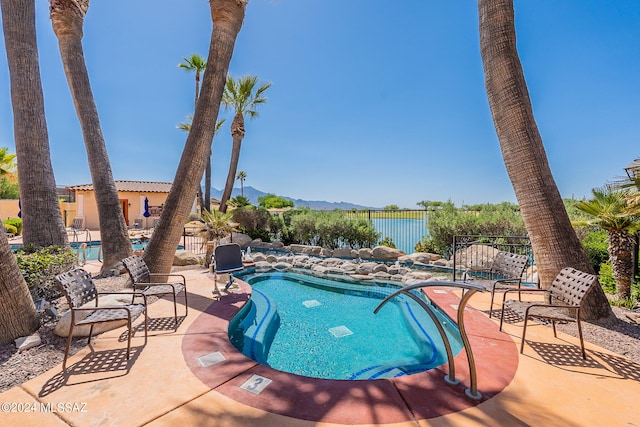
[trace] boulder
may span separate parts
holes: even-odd
[[[365,262],[360,264],[359,264],[357,268],[357,273],[361,275],[365,275],[372,274],[374,273],[375,269],[379,264],[374,262]]]
[[[407,255],[403,251],[396,249],[384,246],[378,246],[374,248],[372,253],[373,259],[380,260],[397,260],[400,256]]]
[[[438,260],[442,258],[439,254],[428,253],[422,252],[417,252],[409,255],[408,256],[411,260],[412,262],[417,263],[424,264],[428,264],[434,261]]]
[[[358,257],[362,259],[372,259],[373,257],[373,250],[369,248],[363,248],[358,251]]]
[[[475,244],[456,251],[456,264],[457,268],[462,268],[480,270],[489,269],[491,266],[495,255],[499,250],[493,247],[486,245],[475,245]]]
[[[245,248],[249,246],[252,242],[252,238],[249,236],[245,234],[241,233],[233,232],[231,238],[231,239],[224,238],[219,242],[222,244],[235,243],[239,244],[241,248]]]
[[[284,248],[284,244],[283,243],[279,241],[276,241],[271,243],[271,247],[274,249],[280,249]]]
[[[40,335],[37,332],[29,336],[21,337],[15,339],[15,345],[18,351],[26,350],[40,345],[42,342]]]
[[[272,264],[268,262],[264,261],[256,261],[255,264],[256,272],[258,273],[267,272],[272,270]]]
[[[334,257],[330,258],[327,258],[323,260],[322,259],[321,265],[328,267],[335,266],[339,266],[343,264],[343,260],[342,260],[338,258],[332,258]]]
[[[289,263],[285,262],[277,262],[274,266],[273,264],[273,268],[279,271],[287,271],[291,269],[292,267],[293,266]]]
[[[184,250],[179,250],[174,254],[174,258],[173,265],[175,266],[198,265],[200,264],[200,258],[195,254],[191,252]]]
[[[359,252],[353,249],[349,248],[338,248],[333,251],[333,255],[334,257],[345,258],[358,258],[359,256]]]
[[[110,294],[99,297],[99,306],[117,306],[130,304],[132,296],[129,294]],[[68,311],[62,315],[57,324],[54,333],[59,336],[64,337],[68,336],[71,323],[71,312]],[[94,335],[123,326],[127,324],[125,319],[120,321],[112,321],[95,324],[93,330]],[[74,327],[73,334],[74,337],[85,337],[89,335],[90,325],[83,325]],[[76,312],[76,320],[84,319],[90,312]],[[96,304],[93,301],[82,307],[92,307]]]

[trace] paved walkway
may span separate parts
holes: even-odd
[[[122,340],[122,328],[101,335],[88,347],[68,359],[69,372],[65,376],[59,366],[19,386],[0,394],[0,425],[7,426],[103,426],[292,426],[380,425],[409,426],[640,426],[636,400],[640,394],[640,367],[629,360],[587,343],[588,360],[582,361],[576,339],[561,334],[556,340],[549,327],[533,325],[527,333],[532,343],[526,345],[523,356],[515,350],[522,329],[521,324],[507,325],[501,339],[507,344],[504,360],[487,360],[482,350],[474,353],[478,364],[495,366],[513,359],[516,374],[502,385],[495,385],[495,378],[479,378],[479,390],[489,397],[477,404],[469,403],[463,395],[440,400],[443,389],[428,390],[429,382],[417,381],[411,384],[419,401],[413,403],[391,400],[377,391],[386,380],[377,380],[375,387],[354,388],[348,393],[337,395],[336,388],[326,387],[320,382],[293,381],[291,386],[272,387],[267,411],[259,396],[240,388],[252,374],[266,370],[228,347],[226,324],[248,297],[245,287],[219,302],[214,302],[211,293],[213,282],[207,270],[183,271],[188,280],[189,312],[175,332],[172,327],[172,303],[164,298],[151,305],[149,338],[145,344],[144,333],[136,332],[132,340],[132,355],[128,363],[122,356],[127,343]],[[468,402],[457,411],[438,416],[436,406],[451,401]],[[224,362],[207,367],[195,356],[214,353],[219,348]],[[300,394],[324,412],[318,415],[297,406]],[[223,372],[225,379],[213,383],[203,372],[207,368]],[[475,295],[471,303],[483,309],[488,306],[488,295]],[[488,329],[497,329],[495,320],[484,319]],[[470,308],[469,318],[485,315]],[[453,386],[445,393],[456,394],[460,391]],[[473,336],[486,335],[478,329]],[[394,386],[402,394],[402,384]],[[89,263],[87,269],[98,269]],[[463,383],[468,380],[460,373]],[[498,345],[489,341],[486,346]]]

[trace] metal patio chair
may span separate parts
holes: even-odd
[[[503,292],[507,290],[522,287],[522,277],[527,267],[529,259],[527,255],[516,254],[503,251],[498,251],[493,260],[491,266],[488,270],[480,270],[468,269],[463,274],[463,282],[473,283],[484,287],[486,290],[491,292],[491,299],[489,311],[489,317],[491,317],[493,311],[495,292]],[[476,272],[476,276],[472,275]]]
[[[132,294],[136,292],[104,292],[98,293],[92,278],[88,272],[81,268],[77,268],[70,271],[57,275],[55,280],[62,293],[66,298],[71,314],[71,320],[63,362],[63,370],[66,370],[66,363],[73,335],[74,326],[90,325],[88,343],[90,343],[94,325],[98,323],[121,320],[126,320],[128,330],[127,353],[127,361],[130,355],[132,330],[132,322],[143,313],[145,317],[145,343],[148,335],[148,323],[146,303],[146,297],[140,293],[144,302],[119,306],[111,306],[99,307],[99,296],[109,294]],[[86,306],[93,301],[93,306]],[[85,317],[81,313],[87,313]]]
[[[217,282],[217,275],[229,273],[229,280],[225,286],[224,291],[228,290],[233,284],[234,278],[232,273],[243,270],[244,266],[242,260],[242,252],[240,246],[236,243],[219,245],[215,248],[212,263],[213,263],[215,294],[221,295]]]
[[[140,256],[136,255],[123,259],[123,263],[133,284],[134,291],[138,291],[147,296],[152,296],[161,297],[167,295],[171,295],[173,299],[175,327],[177,330],[178,326],[177,304],[176,299],[178,294],[184,292],[185,308],[185,318],[188,313],[188,304],[186,284],[186,279],[184,275],[178,274],[151,273],[145,262]],[[168,279],[177,278],[177,279],[165,282],[153,282],[157,278],[163,277]]]
[[[583,359],[586,357],[582,332],[580,315],[585,296],[596,282],[596,276],[566,266],[556,277],[548,289],[533,289],[527,290],[521,289],[507,290],[504,295],[501,315],[500,330],[502,330],[505,308],[509,309],[525,320],[524,324],[520,349],[522,354],[524,345],[527,326],[529,318],[551,321],[553,327],[554,337],[557,337],[555,322],[560,321],[568,321],[577,323],[578,332]],[[546,293],[546,302],[511,300],[506,300],[507,294],[511,292],[526,293]]]

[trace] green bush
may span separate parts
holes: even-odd
[[[599,276],[598,280],[603,289],[607,293],[616,293],[616,282],[613,273],[611,263],[607,261],[601,264],[598,269],[599,271]]]
[[[22,234],[22,222],[21,218],[8,218],[10,219],[3,220],[4,225],[8,232],[11,232],[14,234],[18,235]],[[8,227],[13,227],[11,228],[16,230],[14,231],[10,231]]]
[[[386,237],[380,241],[380,246],[384,246],[395,249],[396,247],[391,237]]]
[[[600,272],[601,266],[608,261],[609,257],[608,249],[607,232],[604,230],[593,230],[583,235],[585,236],[581,239],[581,243],[596,273]]]
[[[272,215],[264,208],[249,205],[237,208],[232,211],[232,220],[238,224],[238,230],[243,233],[248,235],[253,239],[260,239],[265,242],[270,242],[278,237],[282,228],[282,220],[276,215]]]
[[[428,221],[428,227],[430,239],[429,245],[435,252],[446,256],[450,255],[453,236],[458,235],[510,236],[527,235],[521,214],[515,205],[505,202],[497,205],[493,204],[478,205],[462,209],[456,208],[452,202],[442,204],[440,209],[429,212]]]
[[[45,298],[50,301],[61,296],[55,285],[54,278],[56,275],[69,270],[74,267],[76,259],[74,251],[69,246],[54,246],[39,248],[28,246],[16,253],[17,262],[21,272],[27,283],[33,299]]]
[[[19,234],[17,228],[14,226],[10,224],[4,223],[4,225],[6,232],[10,234],[17,235]]]
[[[14,180],[11,179],[6,176],[2,176],[0,179],[0,199],[19,199],[19,192],[18,183]]]

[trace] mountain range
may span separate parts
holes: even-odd
[[[294,202],[294,207],[308,207],[313,210],[330,210],[339,209],[343,210],[352,209],[369,209],[370,207],[355,204],[347,202],[312,201],[300,199],[295,199],[290,197],[278,195],[280,197]],[[244,196],[247,197],[252,204],[257,206],[259,197],[269,194],[250,186],[244,186]],[[215,188],[211,188],[211,197],[214,198],[220,199],[222,195],[222,191]],[[241,188],[234,188],[232,191],[232,198],[241,194]]]

